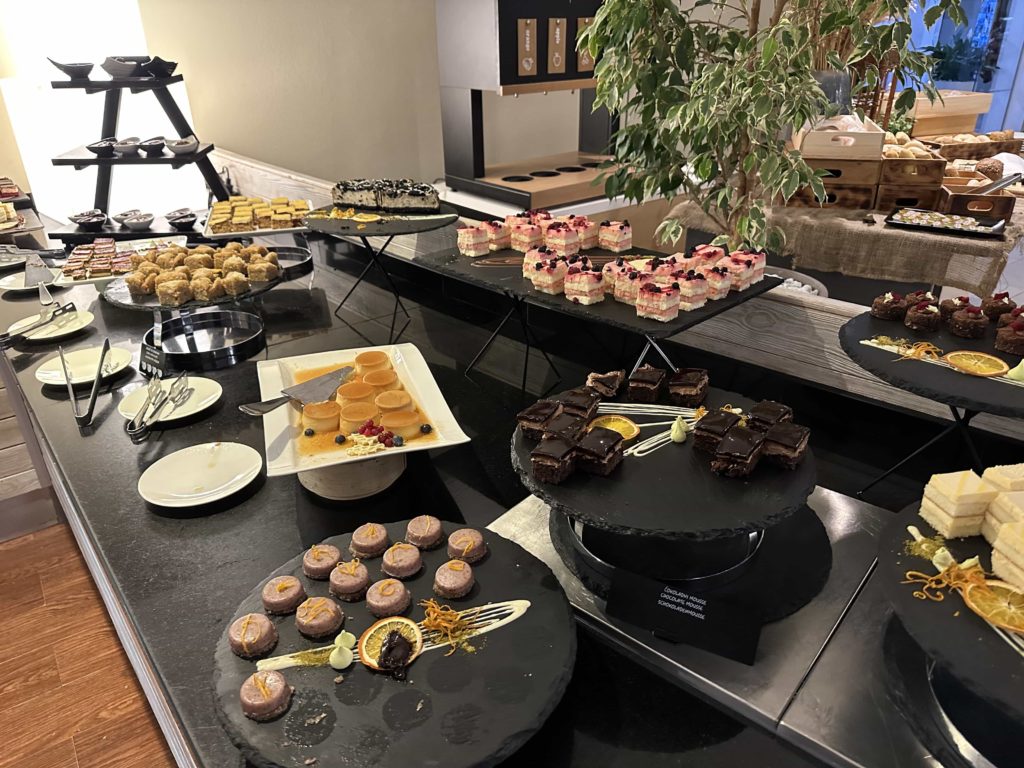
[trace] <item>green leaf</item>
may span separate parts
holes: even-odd
[[[927,28],[930,28],[937,23],[946,10],[940,5],[934,5],[926,10],[924,14],[924,22]]]
[[[782,184],[781,193],[786,200],[790,199],[796,192],[800,184],[800,178],[798,173],[791,172],[786,175]]]
[[[761,60],[763,65],[768,64],[778,51],[779,47],[778,41],[772,37],[768,37],[764,42],[761,53]]]

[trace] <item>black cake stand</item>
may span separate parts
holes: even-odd
[[[1024,660],[989,624],[967,607],[957,592],[948,593],[942,602],[917,599],[912,595],[919,585],[901,583],[907,571],[914,570],[931,575],[936,572],[930,561],[904,553],[905,543],[913,538],[906,530],[909,525],[917,526],[925,536],[935,535],[933,528],[917,514],[916,504],[898,514],[879,539],[879,573],[886,595],[902,625],[927,656],[941,666],[965,688],[1006,714],[1014,722],[1024,726]],[[981,536],[948,541],[948,549],[958,561],[977,555],[984,569],[990,573],[991,548]]]
[[[521,618],[480,638],[475,653],[435,651],[423,654],[409,668],[407,681],[399,682],[357,664],[343,672],[343,683],[334,682],[338,673],[328,667],[295,668],[282,671],[295,692],[289,711],[274,721],[259,724],[243,716],[239,704],[239,686],[257,667],[231,653],[224,631],[215,651],[215,687],[218,710],[228,734],[249,761],[261,767],[295,767],[315,758],[317,768],[348,768],[352,766],[492,766],[506,759],[540,728],[561,699],[573,671],[576,645],[572,608],[548,567],[516,544],[492,532],[483,531],[490,554],[473,567],[478,582],[464,599],[440,601],[457,609],[514,599],[528,599],[532,605]],[[405,583],[412,594],[412,607],[404,614],[419,620],[423,614],[418,601],[432,597],[433,572],[448,559],[445,547],[423,553],[424,569]],[[305,639],[297,632],[293,616],[272,616],[280,637],[274,656],[326,644]],[[288,574],[298,576],[310,596],[328,596],[328,583],[303,576],[300,554],[266,577]],[[345,629],[357,636],[375,621],[364,603],[339,603],[346,614]],[[231,618],[262,610],[261,583],[242,601]],[[392,542],[404,539],[405,521],[385,524]],[[351,535],[341,535],[325,540],[347,553]],[[380,578],[380,558],[365,561],[373,580]]]
[[[991,324],[984,337],[979,339],[963,339],[952,334],[944,327],[933,334],[910,330],[902,322],[878,319],[866,312],[846,322],[839,330],[839,341],[844,352],[861,367],[889,384],[948,406],[953,418],[953,423],[902,460],[862,488],[858,497],[914,457],[953,431],[958,431],[968,447],[976,469],[979,473],[984,466],[972,441],[968,427],[971,420],[980,412],[1019,418],[1024,417],[1024,389],[1006,383],[960,373],[950,368],[916,360],[901,360],[898,354],[860,343],[879,335],[907,339],[913,342],[929,341],[945,352],[966,350],[991,354],[1002,359],[1012,368],[1020,362],[1020,357],[1000,352],[994,349],[995,323]]]

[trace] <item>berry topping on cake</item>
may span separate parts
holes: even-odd
[[[1009,292],[1000,292],[994,294],[992,298],[998,301],[1006,301],[1009,297]]]
[[[541,270],[544,266],[543,262],[538,262],[533,266],[535,266],[535,270]]]
[[[628,273],[627,278],[630,280],[635,280],[638,278],[638,274],[636,271],[632,271]]]
[[[671,285],[672,288],[678,290],[679,288],[680,287],[678,282],[673,282]]]
[[[661,288],[657,285],[653,283],[646,283],[640,287],[640,291],[650,293],[661,293]]]
[[[578,267],[574,266],[569,268],[567,274],[572,275],[579,274],[582,270]]]
[[[1013,322],[1008,326],[1013,330],[1018,333],[1024,331],[1024,321],[1018,320]]]
[[[960,305],[970,305],[970,300],[968,296],[960,296],[955,298],[955,302]]]
[[[980,315],[982,312],[981,308],[976,306],[968,306],[963,310],[967,313],[973,315]],[[920,309],[925,306],[928,306],[927,302],[923,302],[917,305],[917,308]]]
[[[623,266],[623,265],[625,261],[624,257],[619,256],[615,261],[616,266],[620,266],[619,267]]]

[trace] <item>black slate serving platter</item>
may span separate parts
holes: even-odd
[[[429,231],[449,225],[458,220],[458,212],[450,204],[440,203],[438,214],[416,213],[403,214],[367,209],[353,208],[354,212],[380,215],[380,219],[376,221],[362,222],[351,219],[305,217],[302,223],[312,231],[335,236],[359,236],[363,237],[404,235]],[[329,212],[339,206],[329,205],[314,210]]]
[[[994,350],[995,323],[991,323],[984,337],[977,339],[965,339],[951,334],[944,326],[934,334],[911,330],[901,322],[875,318],[867,312],[848,321],[840,328],[839,338],[842,349],[858,365],[890,384],[941,403],[970,410],[1014,417],[1024,417],[1024,389],[1007,383],[961,373],[946,367],[914,360],[903,360],[895,353],[859,343],[878,335],[909,339],[914,342],[929,341],[947,353],[959,350],[984,352],[1003,359],[1012,369],[1022,358]]]
[[[511,755],[543,724],[561,698],[572,674],[576,645],[574,621],[568,601],[548,567],[514,543],[490,531],[483,531],[490,553],[473,568],[478,583],[464,599],[441,601],[458,609],[511,599],[528,599],[532,606],[521,618],[478,639],[476,653],[433,651],[420,656],[409,668],[407,681],[400,682],[356,664],[343,672],[344,682],[334,683],[337,673],[329,667],[288,669],[282,673],[296,690],[288,712],[270,723],[257,723],[242,716],[237,695],[242,682],[256,670],[255,663],[235,657],[227,645],[226,628],[234,618],[249,612],[262,612],[259,583],[225,622],[225,630],[215,650],[215,692],[218,710],[229,736],[249,761],[261,767],[298,766],[315,756],[317,768],[369,766],[493,766]],[[406,615],[415,620],[423,619],[417,601],[432,597],[433,573],[448,559],[445,547],[423,553],[424,569],[406,583],[414,598]],[[294,615],[272,618],[281,636],[273,655],[324,645],[301,637],[295,628]],[[312,581],[302,574],[301,553],[266,578],[286,574],[298,576],[310,596],[328,596],[328,582]],[[339,603],[346,613],[345,629],[358,636],[376,620],[363,603]],[[402,541],[407,521],[385,524],[392,541]],[[347,553],[351,536],[347,534],[326,539]],[[380,557],[365,561],[373,580],[380,578]],[[456,527],[446,522],[447,534]]]
[[[950,592],[942,602],[914,598],[915,585],[902,583],[908,570],[914,570],[931,575],[936,572],[930,561],[904,553],[904,543],[912,538],[905,528],[913,524],[926,536],[934,535],[935,530],[916,513],[918,505],[914,504],[896,516],[879,538],[879,573],[886,595],[902,625],[926,654],[940,664],[963,685],[980,697],[998,706],[1019,723],[1024,723],[1024,660],[980,617],[968,608],[958,594]],[[958,561],[978,555],[982,566],[989,573],[991,568],[991,548],[983,536],[947,541],[948,549]]]
[[[710,539],[771,526],[801,509],[816,484],[815,460],[810,449],[796,470],[789,470],[761,461],[748,478],[726,478],[710,471],[711,454],[694,449],[692,432],[684,444],[671,444],[643,457],[626,457],[609,477],[600,477],[577,471],[559,486],[536,482],[532,476],[530,454],[536,443],[525,439],[517,426],[512,438],[512,462],[525,486],[558,511],[589,525],[619,533],[676,538]],[[711,388],[704,404],[710,411],[729,404],[748,410],[754,402],[737,394]],[[637,423],[668,421],[669,417],[643,416],[632,419]],[[643,429],[638,440],[649,438],[668,427]]]
[[[933,212],[926,209],[916,208],[899,208],[894,210],[884,219],[884,223],[888,226],[950,236],[998,239],[1003,239],[1006,222],[1002,219],[990,217],[970,216],[981,226],[988,227],[990,231],[975,231],[924,224],[910,223],[895,220],[893,217],[901,210],[929,213]]]
[[[269,281],[251,281],[249,291],[238,296],[227,295],[214,300],[203,302],[192,300],[179,307],[170,307],[161,305],[156,295],[138,296],[131,294],[123,278],[116,278],[107,284],[102,294],[103,298],[112,305],[125,309],[150,312],[154,310],[193,309],[235,303],[264,293],[282,283],[310,273],[313,267],[311,250],[294,246],[280,246],[273,249],[278,254],[281,273],[276,279]]]

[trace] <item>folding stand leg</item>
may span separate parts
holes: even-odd
[[[385,277],[395,301],[389,332],[388,343],[393,343],[400,337],[411,322],[411,316],[402,302],[397,288],[389,273],[383,265],[379,257],[387,248],[394,236],[389,236],[380,249],[374,249],[364,235],[360,239],[371,260],[364,268],[355,282],[335,309],[334,314],[337,318],[339,312],[356,288],[364,279],[371,268],[375,266]],[[406,315],[406,321],[396,335],[394,331],[399,308]]]
[[[677,368],[673,362],[654,339],[649,334],[643,334],[646,342],[643,350],[634,365],[631,371],[631,375],[637,370],[644,361],[649,351],[653,348],[672,371]]]
[[[533,346],[537,348],[544,357],[549,366],[555,374],[557,378],[556,384],[561,381],[561,377],[560,373],[548,354],[541,345],[538,338],[531,328],[528,321],[528,307],[523,309],[524,302],[518,298],[513,299],[519,304],[521,309],[520,316],[524,331],[528,341],[532,338]]]
[[[979,474],[983,473],[984,465],[970,435],[969,428],[970,422],[978,412],[965,409],[962,417],[955,408],[951,407],[950,408],[955,424],[968,448],[975,471]]]
[[[508,321],[517,310],[515,302],[501,320],[496,328],[474,357],[467,367],[464,375],[468,377],[471,372],[496,339],[502,329]]]

